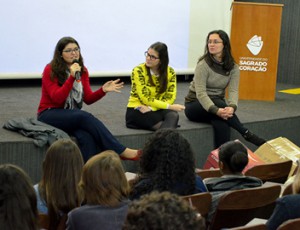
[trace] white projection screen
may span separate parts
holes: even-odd
[[[84,1],[74,0],[1,0],[0,13],[1,17],[0,26],[1,35],[0,40],[0,79],[20,79],[41,78],[41,74],[46,64],[50,62],[57,41],[63,36],[72,36],[79,42],[84,61],[92,77],[123,76],[129,76],[133,67],[144,61],[144,53],[151,44],[157,41],[165,42],[168,46],[171,66],[176,70],[177,74],[192,74],[198,57],[203,53],[206,35],[210,31],[216,29],[222,29],[229,33],[231,20],[231,0],[154,0],[150,1],[140,0],[88,0]]]

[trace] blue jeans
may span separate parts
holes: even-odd
[[[235,114],[227,120],[225,120],[214,114],[207,112],[201,105],[198,100],[191,102],[185,102],[185,114],[188,119],[192,121],[198,122],[211,123],[213,127],[214,131],[214,136],[215,148],[217,148],[221,145],[230,140],[230,126],[237,131],[242,135],[248,130],[243,125]],[[229,105],[227,105],[224,99],[215,98],[211,99],[214,103],[214,104],[220,108],[224,108]]]
[[[103,123],[91,114],[85,111],[77,109],[72,110],[66,109],[57,109],[53,108],[51,109],[45,110],[38,115],[38,120],[42,122],[46,123],[60,129],[64,131],[70,135],[76,137],[78,144],[83,156],[84,160],[86,161],[92,156],[102,151],[107,150],[113,150],[117,153],[120,154],[127,148],[120,143],[110,132]]]

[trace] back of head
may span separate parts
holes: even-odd
[[[123,229],[126,230],[136,230],[141,229],[145,230],[160,229],[167,229],[186,230],[184,229],[194,230],[205,229],[205,226],[201,217],[186,201],[182,200],[178,195],[167,192],[157,193],[159,192],[152,192],[152,193],[142,196],[141,199],[133,201],[129,206],[128,212]]]
[[[119,156],[113,151],[107,150],[90,158],[84,166],[81,180],[80,185],[83,191],[85,199],[87,204],[96,205],[103,205],[114,206],[119,204],[122,200],[127,198],[129,191],[129,187]]]
[[[238,141],[229,141],[222,145],[219,150],[219,160],[225,165],[223,166],[228,168],[226,169],[229,169],[231,173],[235,174],[236,173],[241,173],[248,163],[248,155],[246,147],[240,142]]]
[[[52,144],[48,149],[43,164],[43,172],[42,179],[39,184],[39,189],[41,197],[46,201],[48,208],[50,219],[55,217],[60,212],[67,213],[74,208],[80,206],[81,200],[78,184],[80,180],[83,165],[83,161],[81,153],[76,143],[69,139],[59,139]],[[55,221],[50,222],[54,223]]]
[[[34,189],[29,177],[22,169],[14,165],[9,164],[5,164],[0,166],[0,228],[3,230],[12,230],[17,229],[32,230],[37,229],[37,201]]]
[[[170,191],[169,188],[176,183],[183,183],[187,185],[187,190],[194,190],[195,182],[195,163],[194,154],[190,144],[180,133],[172,129],[160,129],[154,133],[152,137],[148,140],[143,149],[143,154],[140,162],[141,174],[147,174],[152,176],[153,182],[159,191],[163,191],[165,190]],[[193,191],[186,191],[187,195]]]

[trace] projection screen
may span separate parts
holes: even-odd
[[[72,0],[1,0],[0,13],[1,17],[0,26],[1,33],[0,40],[1,53],[0,58],[0,79],[21,79],[40,78],[44,67],[51,60],[56,43],[61,37],[72,36],[79,42],[84,61],[92,77],[121,76],[129,76],[133,67],[144,61],[144,53],[151,44],[157,41],[165,42],[168,46],[171,66],[175,68],[177,74],[192,74],[198,57],[203,53],[206,35],[210,31],[216,29],[222,29],[229,33],[230,29],[231,13],[230,8],[232,0],[154,0],[150,1],[140,0],[110,0],[106,1],[96,0],[88,0],[84,1]]]

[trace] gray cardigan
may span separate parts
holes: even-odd
[[[225,96],[225,91],[228,86],[228,105],[233,107],[236,110],[238,103],[238,93],[240,72],[237,64],[235,64],[233,69],[230,72],[228,76],[225,76],[216,72],[208,66],[208,65],[204,59],[197,64],[195,71],[193,80],[190,85],[189,90],[192,92],[194,92],[196,97],[205,110],[212,113],[216,113],[218,109],[214,104],[211,98],[217,97],[224,98]]]
[[[59,129],[42,122],[39,121],[35,118],[15,118],[6,122],[3,127],[5,129],[17,132],[27,137],[33,138],[34,140],[34,144],[39,147],[42,147],[47,144],[51,145],[53,142],[61,138],[70,138],[68,134],[63,131]]]

